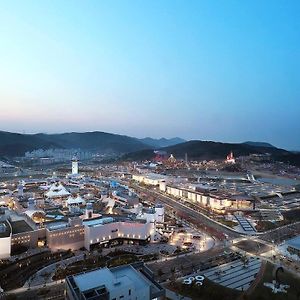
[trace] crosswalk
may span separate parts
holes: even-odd
[[[249,221],[249,220],[241,216],[237,215],[235,215],[235,217],[238,222],[242,228],[246,233],[255,233],[256,231],[256,230],[253,226]]]

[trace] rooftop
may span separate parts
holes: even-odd
[[[159,293],[163,292],[163,288],[154,281],[152,277],[149,269],[143,265],[136,267],[132,265],[126,265],[124,266],[120,266],[108,269],[109,268],[103,268],[94,270],[89,272],[67,277],[68,282],[76,292],[78,296],[78,300],[80,298],[78,294],[84,294],[85,299],[89,299],[89,295],[93,295],[95,294],[90,292],[93,290],[97,293],[97,291],[110,291],[108,292],[117,291],[125,286],[127,287],[129,286],[133,288],[137,291],[142,290],[149,290],[149,294],[152,293]]]
[[[100,269],[87,273],[79,275],[74,277],[75,282],[81,291],[85,291],[94,288],[104,285],[108,290],[112,290],[118,288],[123,285],[135,284],[134,285],[136,289],[144,289],[148,287],[149,283],[142,277],[137,272],[133,267],[129,265],[122,268],[114,268],[110,269],[106,268]]]
[[[300,250],[300,235],[296,237],[287,241],[287,244],[292,247],[297,249]]]
[[[98,218],[86,220],[84,220],[84,225],[91,227],[100,226],[98,225],[103,225],[105,224],[114,222],[114,218],[110,217],[105,217],[107,218]]]
[[[24,220],[20,220],[16,221],[12,221],[11,223],[12,229],[12,233],[15,234],[26,232],[33,231],[32,227]]]
[[[9,225],[7,221],[3,221],[5,222],[0,222],[0,238],[2,238],[9,237],[11,232],[11,230]]]

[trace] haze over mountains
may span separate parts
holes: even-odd
[[[146,137],[139,140],[146,144],[153,147],[158,148],[166,147],[171,146],[182,143],[187,142],[184,139],[177,137],[169,139],[163,138],[158,139],[154,139],[149,137]]]

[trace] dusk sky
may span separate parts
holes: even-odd
[[[0,1],[0,130],[31,133],[42,132],[51,133],[75,131],[105,131],[139,137],[170,137],[179,136],[183,138],[232,142],[240,142],[248,140],[272,142],[276,146],[300,150],[300,1],[285,0],[279,1],[224,1],[176,1],[172,0],[150,1],[68,1],[64,0],[50,1],[8,1]]]

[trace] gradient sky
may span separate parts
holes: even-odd
[[[2,0],[0,7],[0,130],[29,133],[42,132],[50,133],[57,132],[99,130],[135,136],[169,137],[178,136],[188,139],[196,139],[235,142],[250,140],[265,141],[290,149],[300,149],[300,1],[296,0],[202,1],[149,0],[137,1],[114,0],[78,1],[59,0],[55,1],[23,1]]]

